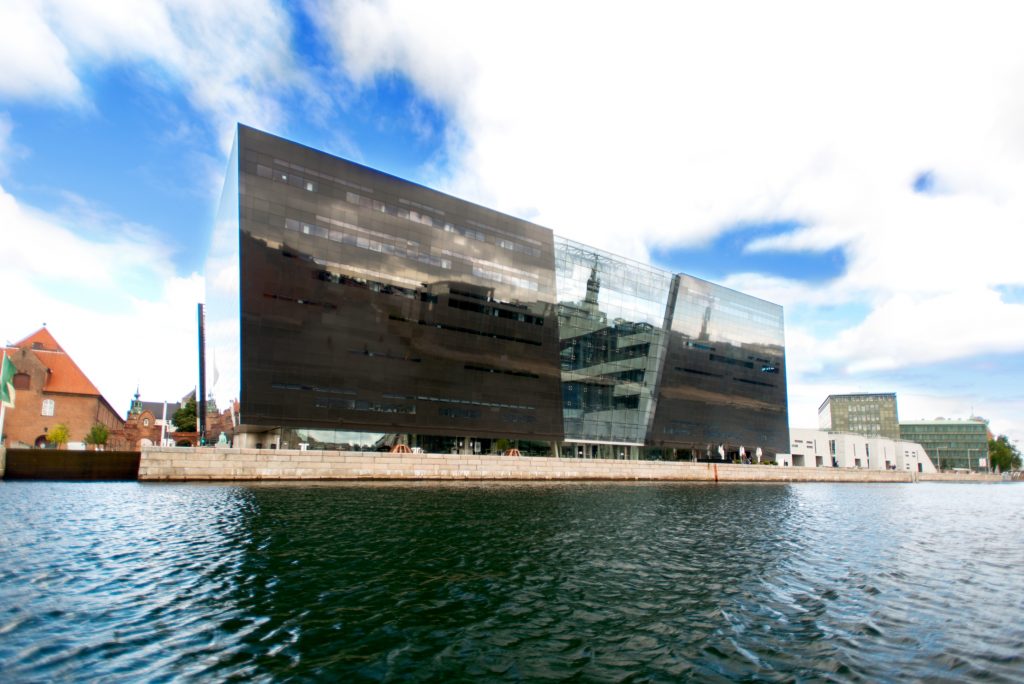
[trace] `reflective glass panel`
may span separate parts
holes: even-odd
[[[782,307],[688,275],[681,274],[677,276],[675,301],[666,359],[659,389],[657,411],[649,439],[652,444],[690,449],[699,457],[733,460],[755,459],[759,448],[765,453],[788,452],[788,420]]]
[[[566,439],[643,445],[654,409],[655,391],[666,340],[664,325],[672,277],[670,273],[556,236],[555,255],[559,299],[558,312],[563,415]]]

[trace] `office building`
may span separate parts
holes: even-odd
[[[902,439],[920,443],[931,456],[940,470],[962,469],[969,470],[986,470],[988,466],[988,424],[982,419],[958,420],[939,420],[926,421],[904,421],[900,423],[900,431]]]
[[[383,449],[400,442],[429,451],[496,452],[513,443],[524,453],[617,458],[729,458],[787,450],[788,434],[782,307],[686,275],[675,274],[555,236],[550,230],[244,126],[239,125],[207,267],[207,383],[221,406],[238,397],[236,445],[290,448]]]
[[[791,443],[789,455],[780,458],[787,464],[799,467],[822,467],[888,470],[923,473],[934,473],[937,469],[925,448],[916,442],[905,440],[894,440],[883,437],[868,437],[863,435],[844,432],[794,428],[790,430]]]
[[[851,433],[866,436],[879,436],[894,440],[900,439],[900,433],[896,397],[896,393],[872,393],[870,394],[854,394],[830,395],[819,408],[819,429]]]

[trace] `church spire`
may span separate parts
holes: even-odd
[[[596,308],[598,301],[600,286],[600,280],[597,274],[596,264],[593,268],[587,282],[587,292],[584,301],[587,304],[592,305]]]
[[[140,394],[139,387],[137,384],[137,388],[129,411],[129,417],[133,415],[137,415],[141,414],[142,410],[142,403],[140,399]]]

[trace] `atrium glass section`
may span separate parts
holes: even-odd
[[[748,457],[754,459],[759,448],[765,453],[787,452],[789,443],[783,317],[782,307],[691,276],[679,274],[667,353],[658,393],[657,411],[649,441],[652,445],[690,450],[698,457],[741,459]]]
[[[672,277],[669,273],[562,238],[555,237],[555,269],[559,296],[558,313],[563,415],[567,442],[592,443],[589,447],[576,447],[586,455],[599,452],[595,443],[643,446],[654,410],[658,377],[666,346],[665,324]]]

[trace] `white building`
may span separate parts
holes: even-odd
[[[856,468],[932,473],[937,471],[923,447],[918,443],[879,437],[871,437],[844,432],[793,428],[790,431],[790,454],[778,454],[776,460],[778,464],[800,467],[823,467]]]

